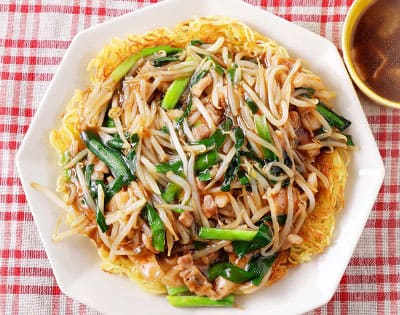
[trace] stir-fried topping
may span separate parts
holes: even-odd
[[[151,282],[154,274],[171,292],[170,302],[175,305],[233,305],[230,294],[237,292],[248,292],[267,282],[276,256],[293,244],[300,244],[303,240],[298,233],[307,215],[314,211],[318,190],[330,184],[328,179],[318,168],[316,161],[323,152],[354,145],[350,136],[342,132],[350,125],[350,121],[335,113],[328,104],[327,92],[320,79],[304,68],[301,60],[289,58],[268,47],[260,54],[248,55],[224,45],[224,37],[220,36],[214,43],[194,39],[183,47],[160,46],[144,48],[122,62],[98,88],[91,90],[79,112],[80,140],[79,150],[72,146],[66,151],[64,165],[68,172],[64,179],[69,195],[68,202],[79,213],[84,213],[91,222],[85,231],[102,248],[106,249],[111,260],[120,257],[152,257],[157,272],[144,275]],[[184,301],[171,296],[189,291],[202,298],[186,296]]]

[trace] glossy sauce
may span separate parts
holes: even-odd
[[[390,100],[400,102],[400,0],[378,0],[369,7],[362,16],[354,32],[352,50],[352,57],[355,63],[356,70],[361,79],[373,90],[381,96]]]

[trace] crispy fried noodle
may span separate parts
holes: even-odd
[[[168,293],[170,303],[177,305],[231,305],[233,294],[250,294],[282,278],[290,267],[306,262],[329,246],[335,223],[335,213],[343,207],[349,150],[355,149],[351,137],[344,132],[351,122],[333,111],[330,101],[335,94],[328,90],[318,76],[307,70],[302,60],[290,57],[284,48],[237,21],[222,17],[192,19],[171,29],[157,29],[141,36],[131,36],[125,40],[113,40],[88,65],[92,84],[85,90],[76,90],[61,119],[61,128],[51,131],[50,142],[59,154],[63,172],[57,182],[57,191],[63,194],[63,200],[35,183],[63,209],[63,217],[71,228],[60,233],[58,223],[53,239],[59,240],[76,233],[84,234],[93,241],[101,258],[103,270],[128,276],[153,293]]]

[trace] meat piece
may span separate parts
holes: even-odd
[[[287,189],[280,189],[277,193],[272,196],[273,201],[274,200],[276,207],[276,214],[279,215],[287,213],[287,204],[288,206],[287,199]]]
[[[308,157],[312,162],[316,160],[315,159],[320,153],[320,149],[316,148],[317,149],[313,149],[304,151]]]
[[[210,74],[207,75],[198,81],[199,82],[192,86],[191,90],[193,95],[197,97],[200,97],[204,90],[212,83],[212,79]]]
[[[202,209],[207,218],[209,218],[216,214],[217,210],[217,206],[215,202],[213,197],[210,195],[205,195],[203,199]]]
[[[289,111],[289,120],[291,124],[294,129],[294,130],[298,130],[298,129],[300,126],[300,118],[299,114],[295,111]]]
[[[286,147],[286,143],[283,135],[281,130],[276,130],[275,133],[278,139],[280,144],[282,147],[283,148],[285,149]]]
[[[219,252],[214,252],[200,258],[199,261],[195,261],[200,265],[210,265],[216,262],[219,258],[220,257]]]
[[[287,240],[290,244],[294,244],[298,245],[302,243],[304,241],[303,238],[296,234],[290,234],[287,236]]]
[[[175,120],[181,117],[183,113],[184,112],[180,109],[171,109],[173,110],[168,110],[167,114],[168,116],[171,120]]]
[[[179,276],[180,275],[184,283],[188,288],[192,292],[199,296],[207,296],[216,300],[221,298],[214,290],[211,284],[197,266],[193,265],[190,267],[180,272]]]
[[[303,128],[306,129],[312,136],[314,131],[320,129],[322,125],[321,124],[319,120],[310,112],[311,113],[305,113],[301,116],[301,120]]]
[[[182,279],[184,284],[188,287],[189,290],[199,296],[207,296],[213,299],[217,300],[223,297],[214,290],[212,285],[205,276],[195,264],[194,266],[192,255],[187,253],[186,255],[179,257],[177,261],[176,270],[180,270],[179,275]]]
[[[163,277],[164,273],[162,270],[155,257],[155,255],[151,254],[152,255],[147,255],[138,259],[139,262],[138,267],[139,270],[144,279],[151,281],[157,281],[161,279]]]
[[[125,207],[129,199],[129,193],[125,191],[121,191],[117,193],[116,193],[107,204],[105,208],[109,211],[115,211],[120,210]]]
[[[222,194],[217,194],[215,197],[215,203],[218,208],[221,208],[225,207],[228,203],[229,199],[227,195],[220,193]]]
[[[109,169],[108,168],[105,164],[105,163],[99,160],[99,162],[98,160],[94,166],[94,171],[105,173],[109,173]]]
[[[213,104],[209,104],[205,106],[205,107],[207,111],[210,115],[215,125],[217,125],[222,121],[224,113],[223,110],[219,110],[212,105]]]
[[[211,133],[210,129],[204,124],[202,123],[192,129],[192,132],[195,139],[198,140],[204,139],[209,137]]]
[[[319,77],[312,73],[306,72],[297,72],[293,77],[293,87],[296,88],[302,87],[305,88],[312,88],[316,91],[323,90],[326,88]]]
[[[307,178],[307,182],[311,187],[314,192],[317,192],[318,190],[318,180],[317,176],[315,172],[313,172],[309,174]]]
[[[179,270],[178,266],[174,266],[166,272],[162,280],[162,283],[167,286],[170,287],[176,287],[183,286],[183,282],[181,276],[180,278],[179,273],[182,271],[180,270]]]
[[[215,290],[221,297],[222,298],[227,296],[234,292],[237,289],[239,285],[232,282],[220,276],[215,280]]]
[[[193,215],[188,211],[184,211],[186,212],[181,213],[178,218],[179,222],[183,225],[188,228],[192,225],[193,221]]]
[[[206,186],[206,183],[199,180],[198,180],[197,176],[195,179],[197,187],[200,191],[203,191]]]
[[[297,139],[300,145],[306,144],[311,142],[311,138],[309,134],[304,128],[300,127],[296,132]]]
[[[193,265],[193,259],[191,254],[187,254],[183,256],[182,256],[177,259],[177,265],[179,266],[179,270],[181,271],[188,268]]]
[[[94,168],[93,173],[91,179],[94,180],[103,180],[104,176],[104,175],[109,173],[109,169],[108,168],[102,161],[98,160],[94,165]]]
[[[222,91],[218,90],[219,107],[219,108],[224,109],[228,108],[227,107],[227,105],[224,94]]]
[[[144,233],[142,233],[142,241],[144,246],[149,250],[154,253],[158,253],[158,251],[153,247],[152,242],[152,238]]]

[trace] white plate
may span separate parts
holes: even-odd
[[[323,78],[328,87],[337,92],[336,109],[353,122],[349,130],[361,150],[353,154],[349,171],[350,175],[346,192],[346,205],[338,219],[334,239],[328,250],[308,263],[290,271],[286,278],[270,287],[262,290],[256,294],[236,298],[241,308],[227,309],[192,309],[193,314],[207,313],[212,314],[243,314],[243,309],[250,314],[289,314],[302,313],[324,304],[332,297],[350,259],[375,200],[384,176],[383,163],[361,106],[336,48],[330,41],[278,17],[237,0],[188,0],[169,0],[112,20],[81,32],[72,42],[48,89],[17,155],[17,166],[25,193],[59,286],[64,293],[96,309],[109,314],[131,314],[138,310],[146,310],[145,314],[158,314],[162,310],[163,315],[187,314],[187,310],[172,308],[163,296],[154,296],[144,292],[125,277],[108,274],[100,270],[96,251],[87,239],[77,236],[58,243],[51,242],[51,236],[58,213],[54,205],[40,193],[29,187],[33,180],[49,187],[54,187],[58,173],[56,156],[49,144],[48,137],[50,130],[60,125],[59,118],[75,88],[88,86],[86,66],[91,58],[114,37],[124,38],[130,33],[141,34],[156,27],[171,26],[195,16],[224,15],[239,19],[263,34],[283,44],[292,56],[300,57],[310,62],[312,70]]]

